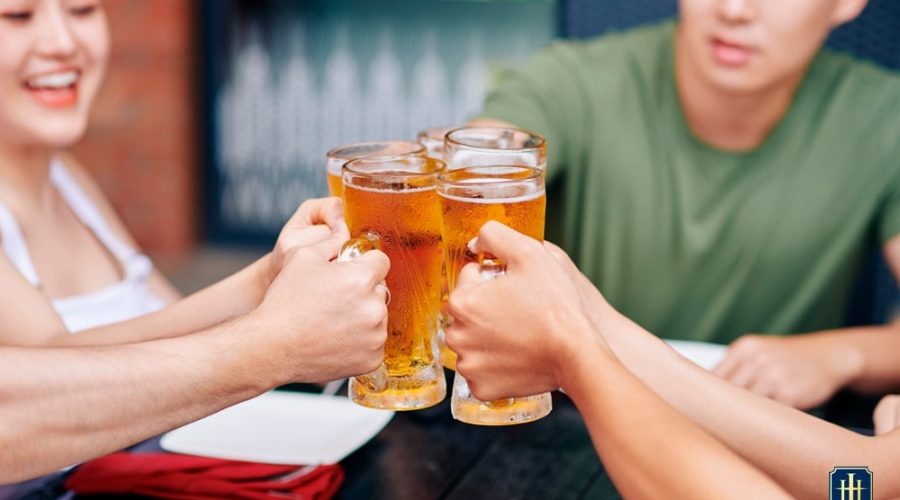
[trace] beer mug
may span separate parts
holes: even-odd
[[[543,240],[546,203],[543,171],[534,167],[513,165],[470,167],[442,172],[438,182],[438,190],[444,218],[443,232],[445,255],[450,290],[454,290],[460,270],[469,262],[481,263],[483,277],[490,279],[505,272],[505,264],[490,255],[473,255],[469,250],[467,244],[487,221],[494,220],[505,224],[517,231],[539,240]],[[472,395],[465,379],[457,373],[452,390],[451,409],[454,418],[467,423],[482,425],[513,425],[537,420],[549,414],[552,409],[552,401],[549,393],[500,401],[482,402]]]
[[[346,163],[342,171],[346,221],[351,233],[351,240],[344,245],[340,258],[345,259],[377,247],[390,258],[391,266],[385,280],[390,293],[387,325],[388,331],[383,364],[375,373],[351,379],[349,389],[351,399],[362,406],[394,410],[411,410],[425,408],[441,402],[446,395],[446,385],[436,341],[442,261],[441,210],[435,187],[438,173],[443,167],[443,162],[420,156],[407,155],[357,158]]]
[[[449,292],[445,263],[442,267],[441,286],[441,303],[439,315],[439,328],[437,336],[437,341],[443,366],[455,371],[455,355],[446,345],[444,338],[444,331],[449,325],[449,315],[447,311],[447,304]],[[426,155],[431,158],[439,160],[443,159],[444,136],[455,128],[449,127],[430,127],[420,131],[417,135],[417,141],[426,148]]]
[[[345,163],[353,159],[372,156],[423,156],[427,153],[424,145],[407,141],[374,141],[372,142],[363,142],[340,146],[332,149],[326,153],[327,183],[330,195],[340,197],[342,193],[342,168]]]
[[[542,136],[521,129],[488,127],[463,127],[445,133],[443,152],[447,171],[468,167],[490,165],[518,165],[529,166],[546,171],[546,144]],[[442,362],[448,368],[455,369],[456,361],[456,354],[445,345],[442,335],[439,339]],[[445,329],[453,320],[445,313],[442,317],[442,325]],[[442,311],[446,311],[446,298],[442,304]]]
[[[444,139],[446,134],[456,127],[430,127],[420,131],[417,135],[417,142],[426,148],[426,155],[434,159],[443,160],[443,155]]]
[[[445,135],[444,156],[448,171],[464,167],[498,165],[520,165],[533,167],[546,171],[546,141],[542,136],[522,129],[486,127],[465,127],[450,131]]]

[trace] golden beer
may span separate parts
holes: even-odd
[[[444,132],[442,149],[447,170],[453,170],[482,165],[518,165],[529,166],[542,170],[546,170],[546,141],[539,135],[522,129],[489,127],[464,127]],[[440,346],[442,362],[448,368],[455,369],[456,361],[456,354],[446,346],[441,336]],[[419,143],[433,144],[434,129],[426,129],[420,133]],[[447,327],[452,320],[446,313],[446,295],[442,307],[444,319],[442,326]],[[422,135],[431,131],[432,142],[423,141]]]
[[[371,142],[363,142],[340,146],[330,150],[326,155],[327,184],[330,195],[340,197],[342,193],[342,174],[341,170],[344,164],[353,159],[374,156],[423,156],[427,153],[424,146],[415,142],[403,141],[373,141]]]
[[[455,353],[447,347],[444,338],[444,332],[449,323],[450,316],[447,310],[447,303],[449,296],[449,291],[446,268],[446,262],[442,267],[441,290],[441,306],[439,316],[439,327],[437,340],[443,366],[455,371],[455,364],[456,358]],[[427,157],[443,161],[444,139],[447,133],[455,129],[451,127],[430,127],[420,131],[417,135],[417,141],[425,147]]]
[[[450,290],[455,289],[457,277],[463,266],[472,262],[479,262],[479,257],[469,252],[468,243],[488,220],[498,221],[532,238],[543,240],[545,220],[546,197],[542,170],[534,167],[518,166],[484,166],[465,168],[443,172],[439,179],[438,189],[443,217],[443,230],[445,261]],[[491,402],[482,402],[472,396],[464,379],[457,374],[454,384],[451,409],[455,418],[468,423],[483,425],[507,425],[529,422],[546,416],[552,408],[549,394]],[[484,259],[493,256],[479,256]]]
[[[426,158],[393,156],[364,158],[349,162],[344,169],[343,181],[346,221],[354,238],[375,238],[375,245],[391,259],[391,268],[385,280],[391,297],[388,307],[388,336],[385,347],[384,368],[387,380],[385,387],[374,388],[357,380],[351,381],[350,394],[353,401],[368,407],[398,410],[420,409],[439,403],[446,396],[446,385],[436,346],[442,263],[441,212],[435,186],[437,172],[443,163]]]

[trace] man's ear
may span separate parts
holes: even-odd
[[[869,0],[838,0],[832,13],[831,23],[834,28],[851,21],[858,17],[867,4]]]

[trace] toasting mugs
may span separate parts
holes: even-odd
[[[438,343],[443,284],[451,290],[463,265],[477,261],[486,280],[504,274],[505,265],[490,255],[473,255],[466,245],[476,235],[483,224],[493,219],[535,239],[543,240],[546,202],[545,183],[546,148],[544,138],[523,130],[495,128],[461,128],[447,132],[443,144],[444,162],[405,142],[362,143],[333,149],[328,155],[331,193],[340,194],[334,181],[334,167],[341,161],[342,192],[351,240],[346,243],[340,258],[347,259],[376,248],[388,255],[392,264],[385,281],[389,292],[387,336],[383,365],[376,371],[350,380],[350,399],[366,407],[396,410],[415,410],[441,403],[447,393],[441,358],[453,365],[453,353]],[[456,375],[451,406],[453,417],[467,423],[483,425],[509,425],[532,421],[548,415],[552,407],[549,393],[500,401],[483,402],[472,396],[464,379]],[[446,285],[441,271],[446,270]]]

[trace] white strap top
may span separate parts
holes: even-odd
[[[78,218],[112,254],[121,264],[124,271],[123,280],[103,288],[83,294],[52,300],[52,304],[68,330],[72,333],[112,323],[123,321],[161,309],[165,303],[149,289],[149,278],[153,265],[147,257],[123,242],[113,233],[100,213],[62,163],[55,159],[50,166],[51,181]],[[19,226],[9,209],[0,202],[0,239],[4,253],[26,280],[36,287],[41,285]]]

